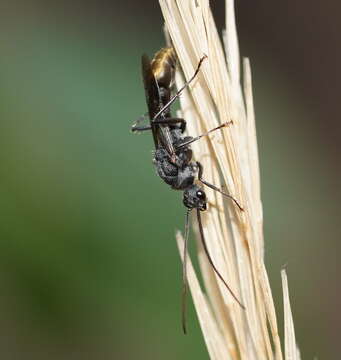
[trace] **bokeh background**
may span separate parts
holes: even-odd
[[[180,193],[173,192],[156,177],[151,161],[152,140],[147,134],[137,136],[130,133],[130,125],[146,108],[140,72],[140,56],[144,51],[151,55],[163,45],[162,20],[157,1],[65,1],[2,0],[0,4],[0,219],[0,359],[208,359],[192,305],[189,311],[189,335],[183,337],[180,324],[180,305],[181,269],[174,239],[174,229],[183,228],[184,216]],[[237,19],[242,54],[250,57],[253,69],[254,86],[265,220],[266,260],[277,306],[280,326],[283,335],[280,270],[283,265],[287,267],[297,339],[304,359],[339,359],[340,309],[340,145],[341,141],[340,100],[340,4],[336,2],[280,1],[260,0],[256,2],[237,1]],[[223,28],[223,0],[212,2],[218,25]]]

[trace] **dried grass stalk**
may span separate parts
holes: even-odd
[[[246,307],[246,312],[240,307],[218,278],[208,263],[207,258],[199,245],[198,255],[206,292],[206,295],[201,288],[190,261],[188,263],[188,280],[197,313],[211,359],[243,359],[247,360],[274,359],[283,359],[273,299],[264,262],[263,222],[255,121],[253,103],[250,64],[248,59],[243,59],[243,84],[241,84],[240,61],[233,0],[226,0],[226,30],[224,34],[224,51],[207,0],[159,0],[169,35],[177,54],[183,74],[177,72],[177,83],[178,87],[193,74],[201,57],[206,54],[208,59],[204,61],[199,75],[180,99],[181,107],[181,116],[186,119],[188,131],[193,137],[232,119],[234,124],[199,141],[192,144],[195,156],[204,166],[204,178],[218,187],[223,187],[241,203],[246,211],[242,212],[218,193],[205,188],[209,201],[209,210],[202,213],[204,232],[210,253],[217,267],[238,297]],[[293,323],[287,291],[286,277],[283,272],[283,284],[285,304],[285,359],[300,359],[296,346]],[[178,232],[177,239],[181,255],[183,251],[183,238]]]

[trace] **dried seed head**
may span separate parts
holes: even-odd
[[[201,289],[190,261],[188,261],[188,281],[208,350],[211,359],[241,359],[245,360],[260,359],[283,359],[274,303],[264,263],[263,220],[261,203],[257,144],[252,92],[250,64],[248,59],[243,59],[243,85],[240,80],[240,61],[235,21],[233,0],[226,0],[226,30],[224,34],[224,51],[210,9],[208,0],[159,0],[169,37],[176,52],[182,72],[177,71],[176,80],[178,89],[193,74],[201,57],[206,53],[207,57],[196,79],[180,98],[181,116],[186,119],[188,132],[194,137],[233,119],[233,124],[192,144],[194,156],[203,164],[205,180],[220,188],[224,187],[241,205],[245,211],[241,212],[233,203],[223,199],[221,194],[205,188],[210,210],[202,213],[203,230],[209,250],[216,266],[246,307],[246,312],[239,306],[215,274],[200,246],[198,255],[207,295]],[[296,345],[292,318],[287,291],[286,276],[282,274],[285,303],[285,359],[300,359]],[[181,255],[183,254],[183,239],[179,232],[177,238]]]

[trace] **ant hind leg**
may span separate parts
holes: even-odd
[[[151,127],[149,126],[137,126],[137,125],[146,120],[148,116],[148,112],[138,118],[133,124],[131,127],[131,131],[134,132],[139,132],[147,130],[151,130]]]
[[[162,124],[169,125],[176,124],[180,124],[180,128],[182,133],[185,131],[186,127],[186,121],[182,118],[175,118],[172,117],[168,118],[153,120],[154,125],[155,124]]]
[[[135,126],[133,125],[131,129],[132,132],[138,132],[136,133],[140,132],[147,131],[152,129],[150,125],[148,126]]]

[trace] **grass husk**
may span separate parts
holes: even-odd
[[[233,125],[191,144],[196,159],[204,165],[204,179],[220,188],[222,187],[242,204],[244,211],[240,211],[232,202],[222,198],[220,193],[205,188],[209,203],[209,210],[202,213],[203,229],[209,251],[217,267],[247,310],[243,310],[233,298],[213,271],[198,240],[198,257],[205,290],[200,285],[190,260],[188,262],[188,282],[209,354],[211,359],[243,359],[247,360],[274,359],[300,359],[295,339],[293,320],[289,300],[287,280],[284,269],[281,274],[284,298],[285,332],[285,351],[283,356],[278,328],[275,308],[264,260],[263,217],[260,188],[260,180],[250,61],[246,58],[240,59],[234,11],[234,1],[226,0],[226,28],[223,35],[223,46],[218,34],[210,8],[208,0],[159,0],[170,40],[177,54],[181,71],[177,71],[176,80],[178,88],[192,76],[202,56],[207,54],[207,59],[203,62],[199,75],[180,97],[180,116],[187,120],[187,132],[194,137],[232,119]],[[183,236],[178,232],[177,239],[180,252],[183,259]]]

